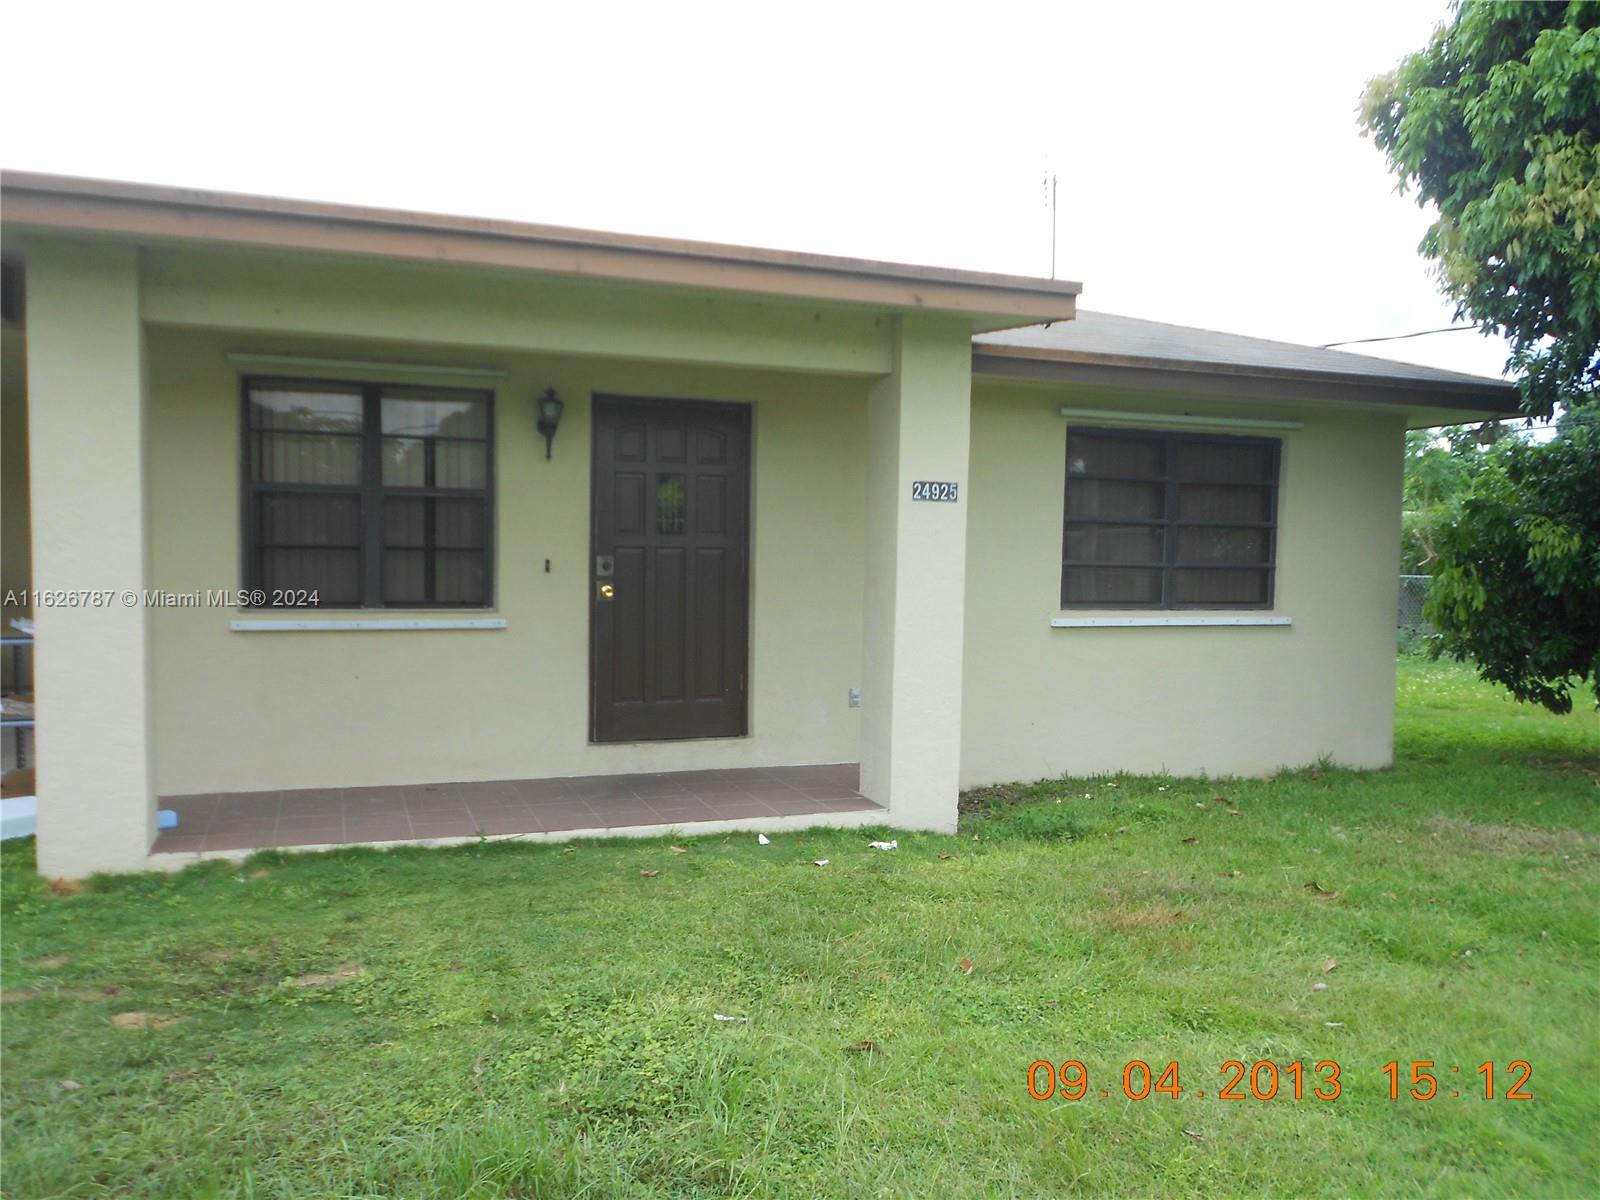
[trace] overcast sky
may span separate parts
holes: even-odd
[[[63,2],[12,5],[5,23],[11,111],[2,142],[6,167],[515,219],[1035,275],[1049,274],[1049,223],[1041,178],[1059,174],[1059,276],[1084,281],[1084,308],[1310,343],[1411,332],[1453,323],[1417,246],[1429,218],[1395,188],[1378,151],[1357,133],[1356,109],[1365,81],[1423,43],[1447,13],[1445,0],[1343,0],[1339,3],[1021,3],[589,4],[142,3],[95,6]],[[1367,348],[1368,352],[1483,374],[1499,374],[1504,348],[1474,333],[1452,333]]]

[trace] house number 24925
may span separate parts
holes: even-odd
[[[911,499],[918,501],[956,502],[958,497],[958,486],[956,482],[938,481],[913,481]]]

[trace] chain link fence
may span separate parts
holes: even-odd
[[[1397,625],[1400,630],[1423,634],[1430,634],[1434,631],[1425,618],[1423,610],[1429,591],[1432,576],[1401,574]]]

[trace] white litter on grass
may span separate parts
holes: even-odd
[[[1346,1028],[1345,1022],[1325,1021],[1324,1023],[1325,1027],[1332,1029],[1341,1029]]]
[[[813,860],[813,865],[820,867],[825,867],[829,865],[830,860],[826,859],[822,859],[818,860]]]
[[[749,1019],[748,1017],[727,1015],[720,1013],[713,1013],[714,1019],[719,1022],[746,1023]]]
[[[886,851],[897,850],[897,839],[890,841],[874,841],[869,843],[870,848]]]
[[[758,833],[758,844],[763,845],[770,845],[770,840],[766,835]]]

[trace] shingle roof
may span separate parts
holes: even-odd
[[[1216,373],[1295,377],[1358,384],[1437,388],[1446,392],[1468,392],[1487,397],[1503,396],[1513,408],[1514,386],[1506,381],[1354,353],[1164,323],[1079,309],[1075,320],[977,335],[973,340],[976,352],[1067,363],[1135,366]]]

